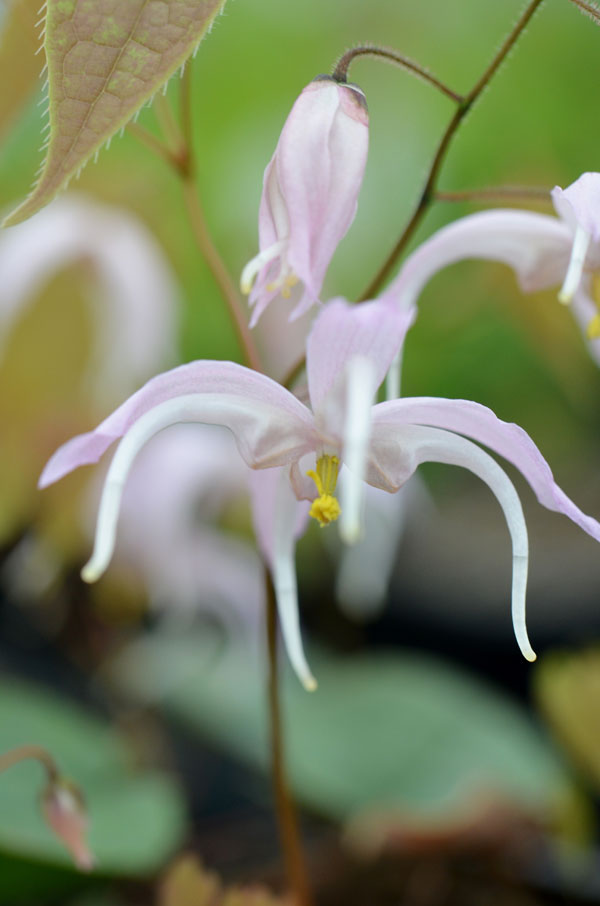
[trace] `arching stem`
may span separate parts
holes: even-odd
[[[551,203],[551,195],[549,189],[521,186],[500,186],[498,187],[485,187],[485,188],[435,193],[435,200],[443,202],[475,202],[504,201],[545,202]]]
[[[374,298],[383,285],[410,241],[429,207],[435,197],[439,173],[451,143],[461,123],[480,96],[495,74],[541,4],[544,0],[530,0],[526,8],[492,60],[472,89],[460,102],[441,139],[430,167],[429,173],[416,206],[408,223],[384,263],[362,295],[360,301]]]
[[[181,83],[181,129],[174,118],[167,101],[162,95],[157,98],[157,115],[164,134],[165,141],[161,141],[141,126],[133,124],[128,127],[131,133],[157,154],[174,170],[181,182],[184,201],[193,235],[199,249],[225,302],[247,365],[256,371],[263,371],[261,359],[249,327],[247,318],[237,289],[212,238],[196,186],[196,172],[192,142],[191,93],[191,60],[183,73]]]
[[[56,783],[60,777],[60,773],[54,760],[48,750],[39,745],[31,744],[14,748],[0,755],[0,773],[1,773],[16,764],[29,759],[37,760],[45,770],[47,777],[49,783]]]
[[[464,99],[458,94],[418,64],[391,48],[383,47],[373,44],[361,44],[350,49],[342,55],[335,66],[332,75],[337,82],[346,82],[349,68],[352,62],[357,58],[363,56],[369,56],[382,59],[412,73],[434,87],[455,102],[459,103]]]

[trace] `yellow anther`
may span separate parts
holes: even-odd
[[[280,278],[268,284],[266,288],[268,292],[272,292],[280,289],[281,296],[285,299],[291,298],[291,289],[298,283],[299,279],[294,273],[289,273],[284,279]]]
[[[596,314],[590,321],[587,326],[587,337],[590,339],[596,339],[600,338],[600,314]]]
[[[341,511],[339,503],[335,497],[331,495],[322,495],[314,500],[309,511],[309,515],[318,521],[323,528],[330,523],[338,519]]]
[[[341,511],[340,506],[334,494],[339,470],[339,460],[338,456],[323,455],[317,459],[316,471],[310,469],[306,474],[315,482],[319,495],[313,502],[309,511],[309,515],[317,520],[322,527],[336,520],[339,516]]]
[[[600,273],[594,273],[592,277],[591,294],[593,300],[599,312],[591,319],[587,326],[587,337],[590,339],[596,339],[600,338]]]

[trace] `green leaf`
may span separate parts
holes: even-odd
[[[155,93],[184,63],[196,48],[224,3],[223,0],[47,0],[45,43],[49,85],[49,141],[47,154],[39,179],[30,195],[4,222],[5,226],[15,224],[29,217],[52,199],[84,165]]]
[[[339,658],[322,655],[310,659],[319,683],[316,693],[307,694],[292,675],[286,672],[283,700],[287,737],[287,753],[292,784],[298,796],[327,815],[343,819],[378,806],[407,808],[415,814],[442,815],[478,793],[496,793],[536,812],[559,805],[570,784],[553,750],[522,709],[500,693],[460,671],[432,658],[405,653]],[[205,638],[156,641],[134,650],[121,665],[120,674],[128,688],[153,700],[162,700],[172,712],[248,762],[264,769],[268,761],[263,669],[250,650],[228,650],[220,657]]]
[[[184,829],[184,807],[177,787],[165,776],[155,772],[131,770],[131,755],[108,725],[91,718],[78,709],[34,687],[4,681],[0,686],[0,752],[25,744],[35,743],[46,747],[55,759],[61,772],[75,781],[84,793],[90,820],[89,843],[97,862],[97,870],[103,874],[144,875],[159,868],[177,847]],[[39,808],[39,796],[45,784],[45,776],[36,762],[29,761],[20,763],[0,774],[0,853],[62,866],[71,867],[70,856],[43,822]],[[2,877],[0,877],[0,901],[5,901],[2,896]]]
[[[8,7],[5,17],[0,25],[0,83],[4,86],[10,85],[10,90],[0,91],[0,140],[4,136],[37,87],[41,85],[40,76],[42,61],[36,53],[40,45],[36,35],[35,26],[39,19],[40,0],[12,0]]]

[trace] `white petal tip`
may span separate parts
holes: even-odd
[[[558,294],[558,301],[564,305],[569,305],[573,298],[573,294],[569,292],[564,292],[562,289]]]
[[[362,533],[360,523],[354,523],[349,525],[340,524],[340,536],[343,542],[348,545],[354,545],[358,543],[361,538]]]
[[[306,691],[310,692],[314,692],[318,688],[318,684],[315,678],[312,675],[302,678],[302,683]]]
[[[536,661],[537,660],[537,656],[535,652],[531,649],[527,651],[522,651],[523,655],[527,661],[532,663]]]
[[[92,559],[83,567],[80,574],[83,581],[89,584],[96,582],[102,575],[104,571],[104,567],[99,567]]]

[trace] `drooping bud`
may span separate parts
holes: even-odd
[[[76,866],[83,871],[90,871],[94,864],[94,859],[87,842],[88,817],[82,793],[74,783],[67,779],[59,777],[49,783],[42,794],[41,803],[42,814],[47,824],[54,834],[59,837],[72,856]]]
[[[329,76],[319,76],[306,87],[296,101],[284,126],[274,154],[265,171],[259,215],[259,254],[246,265],[241,276],[242,291],[250,294],[250,303],[254,308],[251,325],[255,324],[268,303],[280,294],[284,298],[293,297],[291,319],[301,315],[317,302],[328,266],[337,246],[349,228],[355,215],[368,149],[368,113],[363,92],[355,85],[338,83]]]

